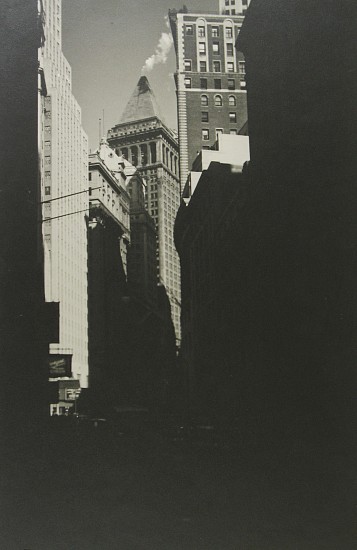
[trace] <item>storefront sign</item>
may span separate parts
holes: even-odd
[[[66,355],[63,354],[59,355],[49,355],[49,378],[72,377],[72,355]]]

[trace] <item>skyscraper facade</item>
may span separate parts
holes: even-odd
[[[40,117],[41,196],[43,205],[43,230],[45,277],[45,296],[47,302],[59,302],[60,313],[59,342],[50,344],[50,355],[63,355],[72,357],[72,375],[79,380],[82,387],[88,387],[88,331],[87,308],[87,236],[86,217],[88,213],[88,152],[87,137],[82,128],[80,108],[72,93],[71,86],[71,67],[62,52],[61,25],[61,0],[43,0],[44,44],[40,51],[39,60],[46,83],[46,95],[42,99]]]
[[[174,245],[173,234],[174,223],[180,200],[179,168],[178,163],[178,144],[176,134],[165,125],[153,92],[146,77],[142,75],[126,107],[119,123],[108,132],[108,143],[118,154],[123,156],[135,166],[147,183],[146,199],[148,212],[154,220],[157,234],[156,250],[157,266],[157,282],[164,285],[170,301],[172,317],[175,328],[177,344],[180,340],[180,270],[179,259]]]
[[[177,64],[175,77],[177,93],[179,145],[180,157],[180,175],[181,189],[183,189],[193,162],[199,152],[212,146],[220,133],[238,134],[247,122],[247,111],[245,81],[245,64],[243,55],[236,51],[235,43],[245,16],[194,14],[184,10],[169,10],[169,17],[176,53]]]

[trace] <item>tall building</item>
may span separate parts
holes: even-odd
[[[238,410],[236,400],[240,361],[240,335],[235,333],[237,327],[235,323],[237,316],[244,314],[237,298],[237,276],[240,268],[234,260],[238,257],[235,251],[241,241],[237,230],[246,191],[246,183],[242,175],[243,166],[249,158],[249,144],[247,136],[221,135],[218,140],[215,150],[201,151],[187,180],[175,225],[175,243],[180,256],[182,279],[182,340],[180,356],[188,409],[191,416],[202,415],[211,421],[218,421],[229,414],[233,419]]]
[[[203,149],[207,149],[214,144],[220,133],[238,134],[247,121],[247,112],[245,82],[245,64],[243,55],[235,50],[235,43],[245,16],[212,15],[189,13],[185,8],[179,11],[169,10],[169,18],[175,46],[177,63],[175,78],[177,93],[179,143],[180,157],[180,175],[181,189],[183,190],[189,171],[196,156]]]
[[[50,344],[50,356],[55,356],[56,360],[67,358],[71,360],[73,377],[79,380],[82,387],[88,387],[88,331],[87,308],[87,235],[86,218],[88,214],[88,155],[87,138],[81,125],[81,110],[72,93],[71,86],[71,67],[62,52],[61,15],[61,0],[44,0],[44,44],[40,52],[40,65],[43,69],[47,89],[40,118],[41,130],[40,134],[41,190],[43,209],[43,231],[45,275],[45,296],[47,302],[58,302],[60,311],[59,342]]]
[[[313,444],[327,445],[327,456],[333,456],[332,446],[348,448],[348,437],[354,438],[355,407],[347,396],[356,382],[356,328],[357,302],[355,288],[357,269],[354,249],[357,236],[355,218],[357,199],[355,180],[357,161],[355,150],[356,134],[355,99],[357,82],[355,74],[356,43],[354,39],[357,8],[355,4],[313,3],[303,0],[254,0],[250,5],[237,45],[246,58],[250,151],[249,177],[250,188],[260,190],[254,202],[249,200],[249,231],[243,247],[251,253],[245,264],[249,267],[242,289],[250,302],[250,315],[261,321],[247,327],[248,350],[246,369],[246,395],[250,395],[253,415],[261,433],[265,433],[270,442],[278,436],[291,443],[300,440]],[[331,65],[337,70],[331,74]]]
[[[251,0],[219,0],[219,10],[220,14],[229,15],[239,15],[243,14],[244,15],[249,5]]]
[[[130,198],[126,188],[126,178],[122,161],[109,146],[103,137],[97,150],[89,156],[89,207],[88,234],[88,310],[89,332],[89,386],[92,394],[98,401],[105,395],[107,400],[111,391],[117,392],[120,385],[119,377],[123,360],[121,352],[121,327],[124,315],[122,299],[126,294],[127,249],[130,241],[130,220],[129,216]]]
[[[146,194],[147,210],[155,222],[157,237],[156,249],[157,265],[157,281],[165,286],[170,301],[172,316],[178,344],[180,340],[180,274],[179,259],[174,245],[173,230],[176,213],[179,206],[180,194],[178,158],[178,146],[176,134],[167,127],[163,120],[154,94],[146,77],[142,76],[139,80],[118,124],[108,131],[108,143],[118,154],[123,156],[136,166],[138,171],[147,181],[147,190]]]

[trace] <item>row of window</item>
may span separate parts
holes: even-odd
[[[231,5],[235,5],[237,0],[225,0],[225,5],[228,6],[229,6],[229,2]],[[242,0],[242,5],[244,6],[248,6],[248,0]]]
[[[192,59],[184,59],[184,68],[185,72],[192,72]],[[213,72],[221,72],[221,60],[213,60]],[[207,72],[207,61],[200,60],[199,63],[199,72]],[[245,61],[238,61],[238,72],[245,75]],[[234,72],[235,68],[234,65],[234,61],[230,61],[232,62],[227,62],[227,72]],[[232,51],[231,55],[233,55],[233,50]]]
[[[202,141],[209,141],[210,137],[210,130],[205,128],[203,128],[202,131]],[[219,137],[217,136],[224,133],[224,132],[223,128],[216,128],[215,131],[216,140]],[[237,129],[230,129],[229,132],[230,135],[237,135],[238,133]],[[210,147],[203,147],[204,149]]]
[[[223,105],[223,100],[222,96],[218,94],[214,96],[214,105],[218,107],[224,106]],[[207,95],[201,95],[201,106],[206,107],[209,105],[209,99]],[[236,97],[233,95],[229,95],[228,100],[228,105],[231,106],[236,106]]]
[[[202,111],[201,114],[201,121],[206,123],[209,122],[209,113],[206,111]],[[237,120],[237,116],[235,112],[229,112],[229,122],[231,123],[235,123]]]
[[[208,88],[208,82],[207,78],[200,78],[200,89],[205,90],[209,89]],[[235,83],[235,79],[228,79],[227,84],[228,91],[229,90],[235,90],[236,88]],[[222,80],[220,79],[214,79],[214,89],[219,90],[223,89],[222,88]],[[189,77],[185,77],[184,82],[185,88],[192,88],[192,79]],[[245,87],[245,82],[241,81],[240,85],[241,89]]]
[[[198,26],[197,29],[197,34],[199,38],[202,38],[206,37],[206,27],[204,26]],[[214,39],[215,38],[219,37],[220,33],[219,35],[220,30],[219,26],[211,26],[211,35]],[[226,38],[233,38],[233,28],[231,27],[226,27],[225,30],[225,34]],[[189,24],[185,26],[186,35],[193,35],[194,33],[193,25]]]
[[[212,45],[212,53],[215,55],[220,55],[221,53],[221,48],[219,42],[213,42]],[[206,55],[207,51],[206,42],[199,42],[198,45],[198,51],[200,55]],[[227,55],[233,56],[233,43],[228,43],[230,44],[226,44],[226,47]]]

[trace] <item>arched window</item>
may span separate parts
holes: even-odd
[[[222,96],[218,95],[215,95],[214,102],[215,106],[221,107],[223,104]]]
[[[236,106],[236,97],[234,95],[230,95],[229,98],[229,106]]]
[[[201,106],[205,106],[204,107],[208,106],[208,96],[206,95],[201,95]]]

